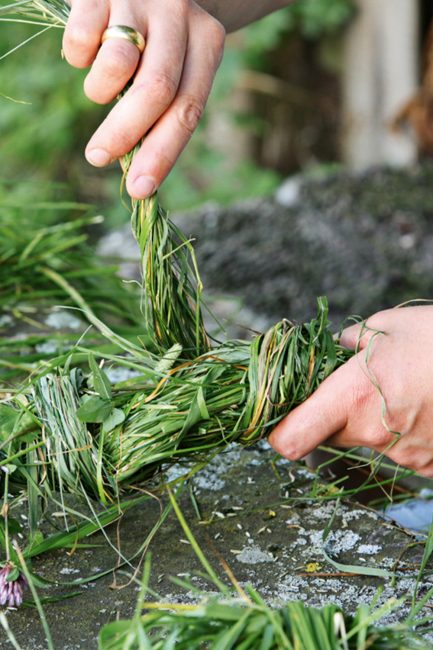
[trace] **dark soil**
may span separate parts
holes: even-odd
[[[369,315],[375,311],[393,306],[408,299],[433,297],[433,164],[426,164],[407,171],[376,169],[362,175],[337,173],[318,180],[306,178],[300,181],[298,200],[290,207],[284,207],[273,199],[254,200],[228,207],[208,206],[193,215],[181,215],[180,221],[187,234],[196,237],[196,248],[200,270],[206,287],[238,296],[244,300],[245,305],[273,321],[285,317],[297,320],[310,318],[315,310],[316,296],[324,294],[328,296],[334,321],[338,323],[351,314]]]

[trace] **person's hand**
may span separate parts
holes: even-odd
[[[144,198],[155,191],[169,172],[197,126],[207,100],[223,51],[225,32],[221,24],[192,0],[71,0],[71,13],[64,33],[63,48],[65,57],[70,64],[80,69],[92,65],[85,81],[85,92],[91,100],[103,104],[111,102],[132,78],[132,84],[91,138],[86,149],[87,160],[95,166],[102,167],[127,153],[146,135],[146,139],[133,161],[127,179],[127,190],[134,198]],[[126,25],[139,31],[147,41],[143,56],[134,44],[124,40],[111,38],[101,45],[102,32],[110,25]]]
[[[349,447],[362,446],[371,448],[386,455],[398,464],[417,471],[421,475],[433,477],[433,306],[418,306],[388,310],[377,313],[367,321],[368,329],[363,330],[359,324],[344,330],[341,342],[346,347],[360,350],[356,355],[324,381],[314,394],[279,423],[270,436],[269,443],[282,455],[292,460],[300,459],[321,444]]]

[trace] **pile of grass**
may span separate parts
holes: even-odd
[[[32,201],[30,192],[28,205],[3,200],[0,204],[0,380],[8,383],[26,370],[32,370],[38,361],[49,358],[49,352],[43,353],[43,342],[58,342],[60,347],[66,350],[75,344],[72,334],[56,334],[43,322],[51,310],[58,306],[81,310],[69,312],[83,320],[82,330],[86,329],[86,313],[79,306],[71,293],[64,286],[73,287],[92,311],[126,337],[136,339],[145,332],[139,302],[139,289],[130,284],[126,285],[118,276],[116,267],[96,257],[88,235],[102,222],[102,217],[92,217],[90,206],[68,203]],[[94,329],[86,336],[86,345],[104,345],[101,335]],[[20,336],[16,336],[17,327],[21,329]],[[75,339],[83,332],[77,332]]]
[[[98,315],[109,322],[127,322],[135,326],[143,322],[137,306],[137,292],[129,291],[117,275],[117,267],[108,265],[94,254],[94,246],[89,243],[89,235],[104,219],[99,216],[93,216],[91,206],[71,203],[45,202],[32,203],[31,192],[27,204],[0,202],[0,309],[3,314],[22,305],[75,305],[72,299],[46,271],[54,271],[75,287]]]
[[[247,592],[249,603],[242,603],[239,599],[208,598],[196,606],[177,603],[145,603],[143,607],[151,610],[131,620],[113,622],[105,626],[100,633],[99,650],[120,650],[127,647],[131,650],[168,650],[174,648],[181,650],[282,650],[425,650],[431,646],[423,638],[412,631],[408,625],[380,626],[371,624],[377,617],[368,606],[359,606],[354,616],[345,615],[340,608],[331,604],[319,609],[307,606],[301,601],[294,601],[278,608],[273,608],[265,603],[255,589],[249,588]]]

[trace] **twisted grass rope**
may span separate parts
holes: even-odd
[[[33,413],[41,427],[41,444],[38,448],[40,483],[50,489],[87,494],[105,501],[153,476],[160,467],[186,457],[205,456],[235,440],[248,446],[266,435],[280,419],[309,396],[331,372],[347,360],[350,353],[334,340],[328,324],[326,298],[319,299],[317,318],[299,326],[283,320],[251,342],[234,341],[212,348],[204,327],[201,310],[201,283],[191,243],[171,221],[155,197],[131,203],[132,228],[141,252],[143,279],[143,309],[145,322],[154,343],[161,352],[159,356],[133,348],[143,373],[135,384],[113,392],[93,359],[85,376],[79,371],[66,369],[46,375],[34,384],[31,397]],[[36,0],[27,4],[32,12],[43,10],[45,19],[64,22],[69,8],[63,0]],[[79,413],[97,403],[99,410],[85,420]],[[135,151],[122,159],[123,170],[126,175]],[[109,329],[101,324],[103,334]]]
[[[284,320],[250,342],[234,341],[215,348],[194,359],[176,365],[161,376],[153,363],[154,377],[146,380],[143,387],[113,396],[113,404],[125,413],[125,421],[105,434],[101,423],[90,425],[80,421],[77,412],[86,394],[92,394],[92,389],[76,377],[78,373],[47,375],[36,384],[34,394],[36,411],[43,426],[45,438],[44,463],[49,469],[46,478],[50,486],[78,492],[84,486],[89,495],[105,499],[152,477],[160,467],[184,458],[205,457],[213,450],[222,449],[231,441],[249,445],[264,437],[280,419],[309,396],[329,374],[346,361],[350,353],[335,342],[329,329],[326,300],[320,299],[318,318],[306,324],[296,326]],[[148,376],[153,361],[149,358],[150,363],[143,370]]]
[[[144,296],[144,310],[147,329],[154,338],[156,348],[164,352],[176,344],[181,344],[184,355],[193,358],[210,349],[209,343],[203,322],[201,310],[201,300],[202,286],[191,243],[168,217],[167,213],[162,209],[155,196],[143,201],[132,201],[132,230],[140,248],[142,265]]]

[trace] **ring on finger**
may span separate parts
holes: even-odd
[[[107,28],[103,33],[101,40],[101,44],[111,38],[121,39],[126,40],[136,46],[140,53],[143,53],[145,46],[145,38],[141,33],[134,29],[130,27],[123,25],[112,25]]]

